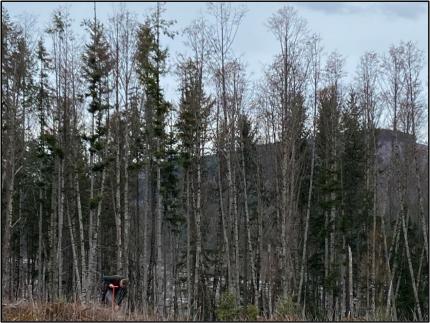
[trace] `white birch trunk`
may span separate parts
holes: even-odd
[[[58,204],[58,229],[57,250],[58,280],[58,295],[60,298],[63,296],[62,285],[63,268],[62,251],[62,244],[63,236],[62,236],[64,216],[64,159],[61,159],[59,166],[59,173],[58,182],[59,180],[58,195],[59,199]]]
[[[407,228],[405,223],[404,208],[403,206],[401,212],[402,213],[401,217],[402,223],[403,234],[405,245],[406,253],[408,264],[410,275],[416,306],[419,320],[422,321],[422,316],[420,304],[417,290],[416,283],[414,275],[414,271],[412,263],[407,234]]]
[[[298,302],[301,302],[302,289],[304,276],[304,272],[306,265],[307,242],[308,236],[309,224],[311,203],[312,199],[313,183],[314,170],[315,158],[315,144],[316,140],[315,135],[316,111],[316,103],[314,106],[313,129],[313,141],[312,145],[311,166],[310,183],[309,185],[308,198],[306,210],[305,227],[304,231],[303,246],[301,263],[300,276],[298,295]]]
[[[258,214],[257,212],[258,220],[258,237],[257,239],[259,248],[258,255],[258,281],[257,279],[258,287],[258,293],[256,301],[256,305],[259,311],[260,310],[259,306],[259,297],[261,294],[263,281],[262,276],[262,268],[263,246],[263,214],[262,191],[261,193],[262,186],[260,168],[260,161],[258,161],[257,180],[257,192]],[[261,301],[263,310],[264,308],[264,297],[262,297]]]
[[[129,201],[129,176],[128,172],[129,162],[129,149],[128,126],[128,120],[126,120],[125,125],[125,131],[124,138],[125,142],[124,161],[124,234],[123,238],[124,242],[123,247],[123,274],[128,277],[129,273],[129,252],[130,230],[130,224]]]
[[[37,258],[38,260],[37,264],[38,276],[38,282],[37,286],[38,294],[39,299],[42,300],[43,288],[44,275],[43,277],[42,274],[42,268],[43,264],[42,259],[42,250],[43,246],[42,246],[43,224],[43,192],[41,187],[39,190],[39,212],[38,233],[38,253]]]
[[[244,148],[242,147],[242,165],[243,175],[242,173],[243,179],[244,201],[245,217],[246,225],[247,241],[247,245],[250,262],[253,293],[254,303],[258,308],[258,292],[257,287],[256,270],[254,258],[254,254],[252,248],[251,235],[250,220],[248,204],[248,196],[247,189],[246,172],[245,163]]]
[[[97,275],[98,253],[98,236],[100,220],[102,201],[102,197],[104,193],[104,189],[106,176],[106,168],[103,168],[102,173],[101,183],[97,206],[97,210],[95,215],[95,219],[93,219],[93,226],[92,235],[90,238],[91,243],[91,247],[89,251],[88,268],[88,282],[90,290],[90,295],[94,296],[95,292],[95,288],[97,283]]]
[[[49,291],[52,301],[56,297],[58,289],[58,283],[57,250],[57,235],[58,231],[57,224],[57,195],[58,191],[57,186],[58,184],[54,179],[52,183],[51,196],[51,213],[50,224],[49,241],[50,255],[50,259],[48,267],[48,272],[51,276],[49,282]],[[55,180],[55,173],[53,177]]]
[[[188,319],[191,319],[192,311],[192,296],[191,273],[191,218],[190,195],[190,172],[191,171],[187,170],[186,183],[186,208],[187,216],[186,220],[187,224],[187,251],[186,249],[187,255],[186,263],[187,271],[187,298],[188,296],[187,305],[188,314],[187,312]]]
[[[86,296],[92,296],[92,286],[90,286],[92,278],[92,271],[95,267],[94,260],[95,255],[94,244],[94,233],[95,229],[94,218],[94,213],[95,207],[94,202],[94,194],[95,176],[93,168],[94,164],[94,152],[90,149],[90,166],[89,164],[90,172],[90,204],[89,217],[88,240],[88,258],[86,270],[85,275],[85,282],[86,286],[89,290]],[[95,133],[94,129],[94,125],[95,119],[93,113],[92,118],[91,134],[93,137]]]
[[[73,269],[75,274],[75,278],[77,283],[78,293],[77,292],[80,302],[81,300],[81,294],[82,296],[81,285],[82,287],[81,280],[79,270],[78,262],[78,258],[75,241],[72,223],[70,213],[71,212],[67,211],[67,217],[71,242],[73,261]]]
[[[233,214],[234,222],[233,227],[234,233],[234,246],[235,268],[235,292],[236,302],[238,306],[240,303],[240,269],[239,252],[240,254],[239,245],[239,216],[237,206],[237,198],[236,185],[235,181],[232,182],[233,188],[232,186],[233,202]],[[233,176],[235,177],[235,172],[233,172]]]
[[[117,112],[117,129],[116,133],[117,139],[116,151],[115,164],[115,173],[116,177],[115,188],[115,201],[114,205],[115,215],[116,237],[117,253],[117,259],[116,261],[117,266],[116,271],[121,274],[122,268],[123,257],[122,252],[122,235],[121,202],[121,196],[120,191],[121,187],[120,180],[121,169],[120,160],[120,140],[119,127],[120,119],[118,105],[118,84],[117,87],[116,92],[116,96],[117,104],[116,102]]]
[[[87,268],[85,245],[84,232],[83,221],[81,201],[80,194],[80,189],[78,176],[79,175],[75,174],[75,184],[76,194],[77,208],[79,227],[80,248],[81,264],[81,291],[82,295],[81,299],[85,298],[88,288],[88,282],[86,281],[87,275],[86,276]]]
[[[143,262],[142,266],[143,268],[143,294],[142,298],[143,302],[143,309],[146,310],[147,308],[147,301],[148,279],[148,259],[147,261],[148,255],[148,235],[147,235],[149,223],[148,219],[150,206],[149,203],[149,187],[150,179],[149,181],[150,173],[150,167],[149,161],[145,167],[145,181],[144,185],[145,189],[144,194],[144,200],[143,225],[143,247],[142,245],[143,252],[142,256]]]
[[[4,233],[2,244],[2,257],[4,260],[5,268],[3,268],[4,274],[2,281],[3,286],[6,296],[10,298],[12,293],[11,286],[11,245],[12,218],[13,216],[13,198],[15,175],[15,157],[14,136],[12,136],[11,141],[11,153],[9,157],[10,159],[10,177],[9,182],[7,186],[7,195],[6,214],[5,223],[6,227]]]
[[[202,245],[201,238],[201,225],[200,227],[202,209],[201,211],[201,167],[200,150],[200,146],[199,148],[198,158],[197,165],[197,196],[195,217],[196,239],[196,254],[195,259],[194,282],[194,287],[193,289],[194,293],[193,300],[197,305],[198,294],[199,290],[200,272],[200,267],[201,243]]]

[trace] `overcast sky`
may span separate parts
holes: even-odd
[[[321,35],[324,48],[327,53],[336,50],[346,57],[346,64],[347,80],[351,79],[354,75],[359,58],[366,50],[372,50],[380,54],[386,53],[390,45],[397,44],[402,40],[415,42],[425,53],[426,66],[423,72],[422,78],[426,89],[428,76],[428,3],[309,3],[296,3],[289,3],[297,8],[299,14],[306,19],[310,30]],[[279,52],[279,45],[266,26],[267,19],[278,9],[287,3],[252,2],[239,4],[247,7],[247,12],[239,29],[233,48],[236,55],[242,57],[247,66],[250,80],[256,80],[261,77],[263,67],[271,62],[274,55]],[[40,33],[47,27],[53,9],[66,5],[74,22],[74,31],[81,37],[85,37],[83,29],[80,24],[84,18],[91,18],[93,14],[93,2],[87,2],[44,2],[21,2],[9,3],[1,2],[13,18],[25,15],[31,15],[36,17],[37,23],[32,29],[36,35]],[[173,29],[180,31],[201,14],[206,14],[207,3],[177,3],[171,2],[166,4],[166,18],[178,21]],[[142,21],[154,3],[143,3],[129,2],[125,5]],[[97,3],[97,15],[104,23],[118,4],[113,2]],[[179,36],[167,43],[170,50],[170,61],[174,61],[177,54],[184,51],[183,38]],[[164,85],[167,98],[176,101],[178,94],[174,77],[167,77]]]

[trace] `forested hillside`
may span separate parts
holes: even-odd
[[[1,162],[2,304],[22,301],[83,303],[86,307],[99,301],[102,276],[117,274],[130,279],[122,311],[135,318],[142,314],[154,319],[187,320],[348,320],[429,320],[428,189],[428,145],[418,142],[425,132],[428,103],[421,79],[425,64],[423,50],[410,41],[394,44],[383,53],[367,52],[362,54],[354,76],[346,81],[345,58],[338,52],[326,53],[322,39],[312,31],[296,9],[288,5],[275,12],[267,22],[267,36],[276,38],[280,47],[257,84],[249,82],[246,62],[231,50],[246,10],[230,3],[208,3],[206,13],[182,31],[165,17],[166,6],[158,2],[143,20],[123,6],[112,11],[110,20],[100,21],[95,4],[93,18],[80,24],[87,43],[81,43],[71,24],[73,18],[64,7],[52,12],[50,24],[39,38],[2,7]],[[180,34],[185,37],[187,52],[177,56],[172,67],[166,63],[174,49],[168,49],[162,41]],[[167,100],[162,81],[167,74],[176,76],[179,103]]]

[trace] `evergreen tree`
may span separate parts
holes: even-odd
[[[317,121],[316,149],[317,153],[316,166],[316,189],[318,198],[320,223],[325,223],[320,228],[320,232],[319,236],[323,238],[324,244],[322,244],[320,240],[319,244],[324,246],[324,292],[323,296],[325,304],[325,311],[331,310],[334,313],[335,298],[339,296],[337,283],[338,279],[338,268],[335,262],[335,250],[336,224],[337,214],[340,208],[341,196],[339,157],[340,119],[340,108],[338,99],[337,90],[333,85],[320,90],[320,102],[319,117]]]
[[[350,247],[355,260],[353,267],[353,277],[360,277],[364,268],[363,264],[368,265],[366,250],[371,239],[370,220],[370,214],[372,206],[372,195],[367,186],[367,167],[369,155],[368,149],[366,148],[365,127],[360,116],[360,110],[357,99],[357,95],[352,89],[348,95],[347,101],[341,117],[342,135],[343,149],[341,159],[341,163],[342,167],[341,172],[341,211],[339,219],[339,232],[344,243],[342,251],[345,255],[346,260],[346,248]],[[347,304],[352,304],[352,300],[348,300]],[[348,286],[349,291],[354,286]],[[348,311],[352,311],[351,307]]]
[[[139,82],[145,93],[146,163],[148,167],[146,173],[149,185],[146,189],[151,189],[155,177],[155,190],[156,204],[151,246],[156,247],[151,249],[151,260],[149,266],[150,275],[149,279],[152,283],[152,303],[156,312],[160,311],[160,304],[163,304],[162,309],[164,313],[166,294],[164,292],[164,302],[161,302],[161,289],[164,284],[160,270],[163,262],[162,239],[163,208],[162,183],[162,175],[161,171],[165,162],[166,154],[166,143],[167,137],[165,129],[166,125],[166,118],[171,106],[165,99],[160,84],[160,79],[167,71],[166,65],[167,49],[162,48],[160,41],[160,35],[166,35],[173,38],[174,34],[168,30],[173,22],[162,19],[163,8],[158,2],[156,8],[143,24],[138,27],[137,36],[137,50],[135,54],[136,66]],[[155,172],[155,176],[151,173]]]
[[[179,112],[176,126],[182,165],[184,171],[185,191],[185,198],[186,202],[184,208],[187,215],[187,258],[186,260],[188,269],[187,278],[189,298],[191,298],[191,292],[193,289],[194,295],[192,300],[194,303],[194,307],[201,307],[204,301],[201,296],[200,276],[203,275],[202,271],[206,265],[202,256],[205,252],[202,240],[200,222],[202,218],[201,194],[202,186],[203,151],[206,139],[206,135],[208,124],[208,119],[213,103],[210,97],[206,96],[203,89],[201,70],[198,62],[192,59],[188,59],[180,63],[179,72],[182,81],[181,88],[181,96],[179,108]],[[193,230],[195,233],[194,243],[196,246],[196,253],[194,269],[194,281],[192,281],[191,272],[191,237]],[[195,229],[192,230],[192,218],[194,219]],[[193,192],[190,194],[190,187]]]
[[[46,193],[50,180],[50,174],[52,174],[53,168],[52,158],[48,152],[49,136],[45,129],[47,124],[46,120],[49,115],[50,101],[50,89],[48,79],[51,61],[41,38],[38,43],[38,45],[36,53],[39,65],[39,80],[38,85],[36,82],[37,92],[37,104],[40,129],[38,144],[37,155],[39,161],[38,170],[39,168],[38,184],[39,188],[38,197],[38,211],[39,215],[38,234],[38,253],[37,257],[38,273],[38,287],[39,297],[43,299],[45,279],[42,274],[43,266],[42,253],[44,240],[43,235],[44,219],[48,209],[46,198]]]
[[[353,90],[349,93],[345,108],[342,112],[342,134],[343,142],[342,165],[342,203],[343,217],[341,217],[340,228],[341,232],[346,235],[347,244],[349,244],[355,255],[357,250],[364,250],[363,246],[360,247],[355,244],[365,239],[363,235],[368,233],[356,229],[367,225],[369,208],[371,205],[370,197],[366,189],[366,165],[367,159],[366,148],[363,125],[361,123],[359,106],[358,106],[356,93]]]
[[[82,69],[84,78],[88,85],[88,91],[85,95],[90,98],[88,111],[91,116],[91,131],[89,135],[84,135],[84,139],[89,142],[90,161],[89,165],[90,181],[90,200],[89,229],[88,233],[89,239],[89,248],[87,265],[83,291],[89,288],[89,295],[93,295],[95,291],[95,285],[97,281],[96,275],[98,234],[100,221],[101,205],[103,198],[106,173],[106,161],[105,151],[107,143],[107,127],[106,114],[110,107],[108,99],[108,95],[110,91],[108,84],[109,73],[112,67],[110,54],[108,45],[105,38],[102,24],[95,19],[92,21],[85,21],[90,37],[90,42],[86,44],[84,53],[82,57],[83,64]],[[101,176],[98,193],[96,193],[96,175],[101,172]]]

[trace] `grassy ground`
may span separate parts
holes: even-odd
[[[71,303],[57,302],[51,303],[29,302],[20,301],[16,303],[2,304],[2,320],[5,321],[161,321],[164,319],[137,313],[126,314],[124,309],[115,312],[109,307],[104,307],[99,304],[89,304]],[[295,315],[291,315],[279,316],[275,315],[270,321],[303,321],[302,317]],[[267,318],[257,317],[256,321],[267,321]],[[353,321],[359,321],[364,320],[356,317]],[[167,318],[167,320],[173,320],[173,318]],[[347,318],[342,320],[349,321]],[[243,318],[239,320],[247,320]],[[181,318],[176,319],[181,321]],[[229,318],[227,321],[231,321]]]
[[[54,303],[37,303],[21,302],[23,303],[7,304],[2,304],[2,319],[5,321],[122,321],[135,320],[137,321],[150,320],[154,319],[143,315],[133,314],[127,315],[121,310],[114,312],[111,308],[93,304],[64,303],[60,302]]]

